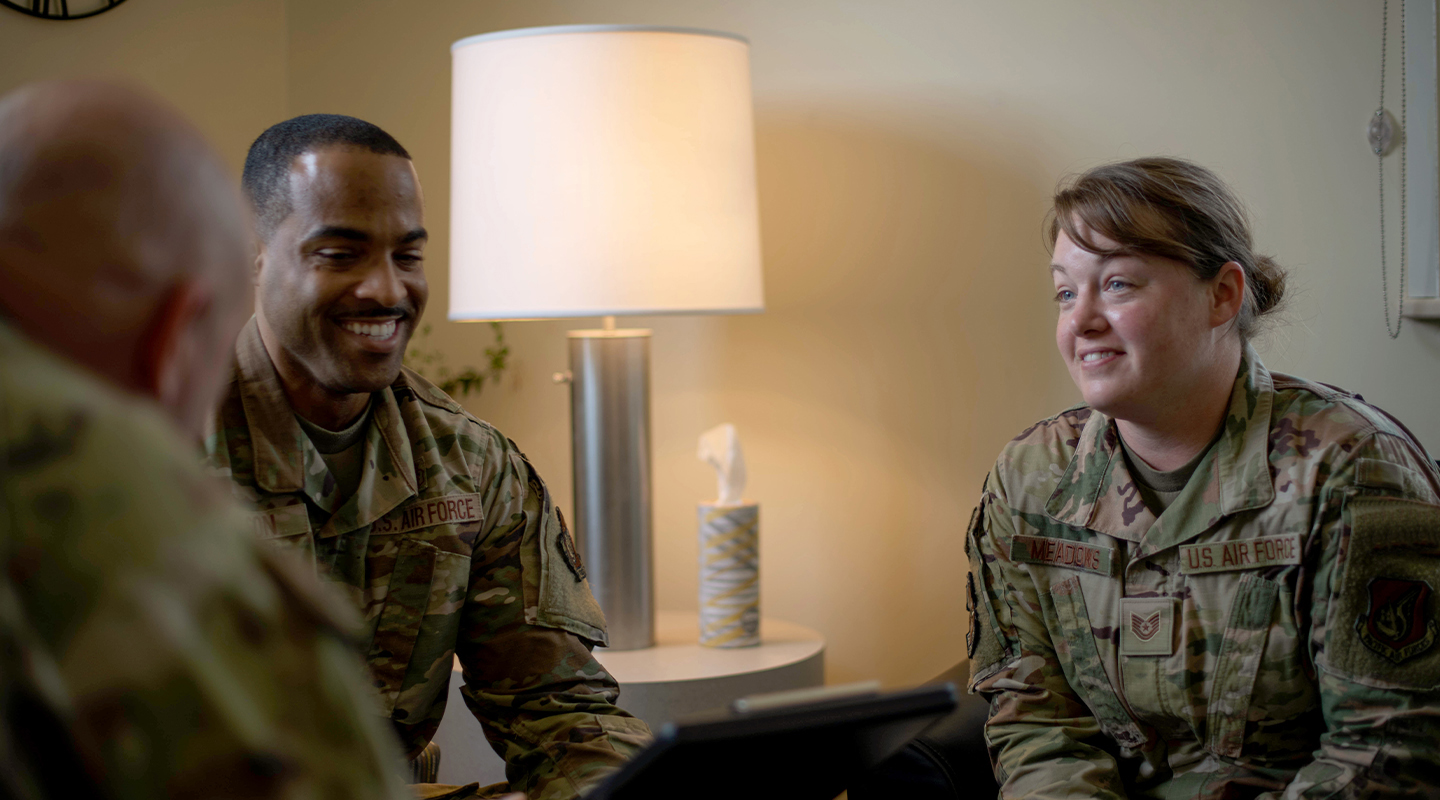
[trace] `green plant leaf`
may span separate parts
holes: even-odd
[[[472,394],[479,395],[487,382],[496,382],[508,367],[509,347],[505,340],[503,326],[498,322],[491,322],[490,326],[495,338],[495,344],[484,349],[485,363],[482,369],[466,365],[457,373],[452,373],[441,350],[425,346],[432,330],[430,323],[424,324],[409,343],[404,360],[405,364],[421,376],[433,381],[444,391],[453,397],[467,397]]]

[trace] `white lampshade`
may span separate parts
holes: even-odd
[[[450,320],[520,319],[635,314],[758,312],[763,302],[747,41],[736,35],[689,29],[622,26],[563,26],[498,32],[460,40],[453,45]]]

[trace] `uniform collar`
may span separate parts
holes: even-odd
[[[1047,516],[1058,522],[1141,544],[1136,556],[1140,558],[1190,539],[1211,527],[1227,515],[1268,505],[1275,495],[1269,468],[1269,427],[1275,392],[1271,376],[1248,343],[1244,349],[1221,436],[1201,462],[1184,490],[1158,519],[1144,504],[1123,456],[1115,421],[1100,412],[1092,413],[1082,430],[1072,458],[1046,505]]]
[[[256,484],[263,492],[279,494],[301,492],[333,517],[320,532],[322,536],[341,534],[374,521],[417,492],[417,482],[410,452],[410,443],[392,386],[374,394],[370,425],[365,436],[365,465],[358,490],[351,498],[339,498],[335,482],[318,450],[301,430],[253,317],[240,332],[236,346],[239,393],[250,436]]]

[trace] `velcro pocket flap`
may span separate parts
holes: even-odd
[[[1371,488],[1384,489],[1413,496],[1428,496],[1430,492],[1427,482],[1411,469],[1392,462],[1375,459],[1361,458],[1356,461],[1355,483]]]
[[[1279,584],[1252,573],[1242,576],[1235,596],[1232,600],[1228,626],[1224,634],[1215,672],[1207,719],[1207,750],[1224,757],[1239,758],[1243,749],[1245,729],[1255,683],[1260,667],[1279,591]]]
[[[1082,592],[1080,578],[1076,576],[1053,585],[1050,591],[1061,628],[1062,638],[1055,644],[1067,679],[1093,713],[1104,732],[1124,747],[1134,748],[1144,744],[1147,739],[1123,706],[1106,672],[1099,652]]]
[[[393,570],[390,577],[384,606],[377,620],[367,659],[386,714],[390,713],[394,708],[413,654],[422,621],[428,609],[439,550],[433,544],[420,540],[408,539],[399,543]]]

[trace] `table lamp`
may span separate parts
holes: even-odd
[[[604,329],[570,331],[574,531],[592,589],[606,616],[612,650],[640,649],[654,645],[654,621],[649,411],[649,329],[615,329],[616,315],[752,313],[764,310],[747,40],[734,34],[671,27],[588,25],[520,29],[468,37],[452,45],[450,321],[604,317]]]

